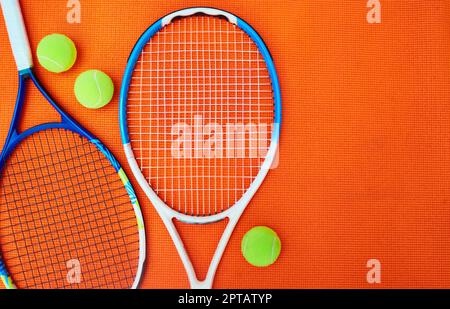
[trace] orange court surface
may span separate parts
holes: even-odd
[[[147,261],[140,288],[189,288],[187,276],[169,235],[153,207],[132,176],[122,147],[118,114],[119,91],[128,56],[140,34],[155,21],[172,11],[193,6],[211,6],[228,11],[247,21],[262,37],[271,51],[280,80],[283,108],[279,166],[272,170],[246,210],[235,230],[217,271],[213,288],[450,288],[450,0],[381,0],[381,24],[367,22],[367,1],[341,0],[300,1],[288,0],[179,1],[139,0],[112,1],[108,0],[81,1],[81,24],[67,23],[67,1],[59,0],[32,1],[22,0],[22,7],[33,51],[44,36],[51,33],[63,33],[74,41],[78,49],[78,60],[73,69],[63,74],[51,74],[36,63],[36,72],[51,95],[63,108],[109,147],[125,169],[135,188],[144,214],[147,234]],[[241,253],[241,239],[248,230],[257,225],[270,226],[281,237],[282,249],[278,262],[267,268],[256,268],[246,262]],[[17,89],[17,74],[4,23],[0,17],[0,145],[4,142],[12,115]],[[87,69],[99,69],[112,76],[116,89],[114,100],[101,110],[88,110],[77,103],[73,90],[76,77]],[[203,226],[177,224],[198,273],[204,276],[225,223]],[[48,104],[27,105],[26,127],[49,121],[49,114],[57,116]],[[381,263],[381,284],[369,284],[367,263],[374,258]],[[29,95],[40,98],[35,88]]]

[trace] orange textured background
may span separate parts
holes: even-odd
[[[157,19],[174,10],[191,6],[213,6],[235,13],[253,26],[265,40],[274,58],[283,92],[283,119],[280,166],[272,171],[244,214],[234,233],[218,270],[214,287],[219,288],[391,288],[450,287],[450,2],[445,0],[382,0],[382,24],[372,25],[366,22],[366,1],[342,0],[298,1],[279,0],[189,1],[138,1],[82,0],[82,24],[66,23],[67,0],[23,1],[22,5],[33,50],[42,37],[53,32],[64,33],[73,39],[78,47],[79,58],[73,70],[60,75],[52,74],[37,66],[37,73],[54,98],[111,149],[130,175],[121,145],[118,118],[118,90],[112,103],[102,110],[93,111],[82,108],[76,101],[72,90],[76,75],[94,67],[110,74],[119,90],[128,55],[141,33]],[[141,286],[145,288],[187,288],[188,284],[184,270],[168,234],[153,208],[133,179],[145,216],[148,240],[147,266]],[[240,253],[240,241],[245,232],[255,225],[267,225],[279,232],[283,247],[279,260],[272,267],[257,269],[247,264]],[[0,141],[4,140],[11,116],[16,93],[17,75],[2,18],[0,25]],[[199,272],[204,273],[224,224],[209,226],[182,226],[181,230]],[[382,262],[382,283],[375,286],[366,283],[366,261],[375,258]],[[46,120],[45,112],[52,110],[38,104],[29,112],[27,124]]]

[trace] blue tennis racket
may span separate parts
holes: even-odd
[[[13,52],[19,72],[19,86],[16,105],[11,125],[0,159],[0,250],[2,258],[0,262],[0,277],[7,288],[136,288],[141,277],[145,254],[145,236],[143,219],[135,193],[121,166],[102,143],[82,127],[56,104],[40,84],[32,69],[32,56],[18,0],[0,0]],[[61,115],[61,122],[40,124],[23,132],[18,131],[22,115],[22,108],[27,98],[26,91],[30,83],[34,84],[46,100]]]

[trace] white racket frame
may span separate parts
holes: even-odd
[[[182,261],[188,276],[191,288],[196,289],[211,289],[217,268],[233,231],[242,214],[252,198],[263,182],[273,162],[277,152],[278,143],[272,141],[266,158],[259,173],[246,192],[237,203],[225,211],[215,215],[204,217],[199,217],[191,216],[177,212],[162,201],[159,196],[155,193],[142,173],[135,158],[130,144],[124,145],[126,156],[131,169],[139,184],[150,200],[163,221],[173,241]],[[185,223],[194,224],[207,224],[222,221],[228,217],[229,221],[218,244],[217,248],[213,256],[211,263],[204,281],[198,279],[191,261],[185,248],[182,240],[174,224],[173,220],[175,219]]]

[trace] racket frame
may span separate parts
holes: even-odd
[[[156,22],[147,29],[138,40],[131,53],[125,71],[121,88],[119,117],[120,121],[123,146],[130,167],[139,184],[154,206],[157,212],[162,219],[173,241],[187,273],[191,288],[198,289],[208,289],[212,287],[216,271],[232,233],[243,212],[263,182],[277,155],[281,125],[281,93],[277,73],[270,53],[264,42],[257,32],[248,24],[237,16],[225,11],[208,7],[194,7],[177,11],[167,15]],[[221,213],[209,216],[190,216],[176,211],[164,203],[151,187],[141,171],[135,157],[132,149],[127,126],[127,111],[128,91],[131,83],[133,72],[143,49],[154,35],[178,17],[187,17],[198,14],[213,16],[222,16],[245,32],[254,41],[265,60],[272,84],[274,99],[274,123],[270,145],[264,162],[258,174],[244,195],[231,207]],[[192,224],[206,224],[218,222],[228,218],[229,221],[220,239],[216,250],[211,261],[205,280],[199,281],[191,261],[173,221],[175,219],[181,222]]]
[[[18,0],[0,0],[4,15],[13,52],[19,72],[18,91],[15,106],[11,123],[3,149],[0,155],[0,176],[9,156],[13,151],[23,140],[32,135],[41,131],[51,129],[64,129],[76,133],[85,138],[96,146],[99,151],[108,159],[122,181],[129,197],[136,216],[139,236],[139,259],[135,278],[131,288],[137,288],[142,274],[146,256],[146,239],[144,222],[143,217],[137,197],[129,179],[120,164],[108,149],[93,135],[79,124],[60,107],[51,97],[39,82],[32,69],[33,65],[30,47],[23,18]],[[25,101],[27,85],[31,79],[31,81],[51,106],[57,111],[61,118],[61,122],[53,122],[40,124],[19,133],[18,129]],[[1,255],[1,246],[0,248],[0,278],[7,289],[16,289],[13,279],[9,273]]]

